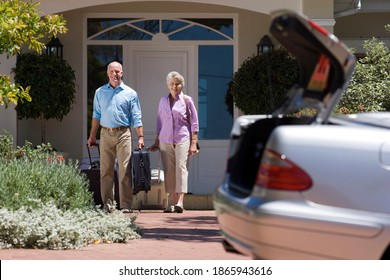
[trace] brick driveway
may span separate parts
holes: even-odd
[[[0,250],[0,259],[4,260],[119,260],[231,260],[249,260],[251,257],[225,252],[221,244],[222,239],[214,210],[204,210],[200,211],[188,210],[181,214],[175,213],[162,213],[162,211],[152,210],[143,210],[140,212],[134,212],[137,216],[136,223],[143,228],[144,234],[143,238],[138,240],[132,240],[125,244],[101,244],[93,245],[77,250],[61,250],[11,249]]]

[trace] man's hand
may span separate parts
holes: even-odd
[[[88,147],[92,147],[96,146],[96,137],[92,136],[90,136],[87,142],[88,146]]]
[[[142,149],[144,146],[144,137],[142,136],[138,138],[138,149]]]

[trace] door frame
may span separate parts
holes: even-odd
[[[184,47],[189,49],[185,92],[192,96],[199,113],[198,80],[198,45],[232,45],[234,50],[233,56],[234,72],[237,68],[238,62],[238,15],[234,13],[210,14],[212,13],[182,13],[178,14],[158,13],[135,14],[131,13],[83,13],[84,22],[83,26],[84,32],[83,41],[84,49],[83,62],[85,75],[87,76],[87,47],[89,44],[98,45],[106,45],[109,41],[101,40],[91,40],[86,37],[87,31],[87,18],[143,18],[148,19],[203,18],[232,18],[234,26],[233,35],[230,41],[208,41],[196,40],[170,41],[166,34],[160,33],[154,34],[152,40],[133,40],[129,41],[111,40],[109,45],[122,45],[123,55],[122,60],[124,69],[125,81],[129,86],[133,86],[131,81],[135,70],[129,64],[130,59],[129,54],[131,48],[139,48],[160,51],[164,50],[169,51],[182,50]],[[196,194],[211,194],[217,184],[219,184],[224,173],[224,165],[226,151],[229,143],[229,139],[200,139],[201,152],[199,156],[191,157],[190,163],[189,192]],[[87,124],[86,111],[83,111],[83,131],[86,132]],[[83,95],[83,104],[87,104],[87,95]],[[84,88],[87,89],[87,79],[84,82]],[[84,140],[84,156],[86,153],[85,145],[86,140]],[[235,108],[235,117],[238,112]]]

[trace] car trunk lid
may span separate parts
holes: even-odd
[[[271,20],[270,32],[276,40],[297,59],[300,69],[300,78],[297,84],[292,87],[288,94],[286,101],[278,108],[273,113],[274,116],[281,115],[286,115],[305,108],[314,108],[317,113],[315,120],[318,123],[326,123],[333,109],[339,100],[347,85],[353,72],[355,63],[355,56],[349,52],[348,48],[332,34],[304,16],[293,11],[281,10],[271,14]]]

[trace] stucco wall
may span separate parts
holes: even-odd
[[[302,3],[302,12],[306,15],[311,18],[318,19],[332,19],[333,17],[333,4],[334,0],[303,0]]]
[[[336,19],[335,32],[339,38],[368,38],[377,37],[386,38],[390,38],[390,33],[385,31],[384,25],[390,24],[390,13],[358,13],[356,14]]]
[[[12,103],[6,110],[5,106],[0,106],[0,134],[3,134],[3,131],[6,131],[12,135],[15,140],[17,138],[16,123],[16,114],[15,107]],[[9,75],[11,72],[12,66],[13,68],[17,58],[13,57],[7,59],[7,57],[4,53],[3,55],[0,55],[0,59],[2,68],[4,70],[0,73]]]

